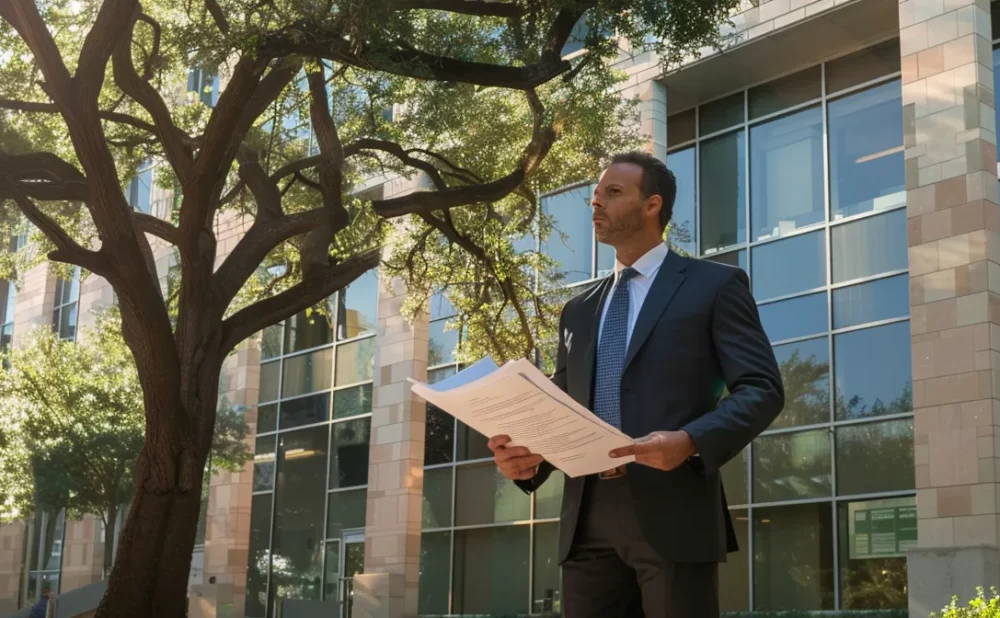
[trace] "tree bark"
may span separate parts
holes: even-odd
[[[114,540],[119,506],[115,505],[111,505],[106,514],[104,542],[103,577],[107,578],[110,573],[113,563],[114,551]]]

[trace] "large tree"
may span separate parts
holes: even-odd
[[[615,93],[621,77],[608,67],[623,50],[650,47],[672,61],[719,41],[719,29],[739,0],[517,0],[492,2],[481,0],[156,0],[2,0],[0,10],[0,198],[7,206],[0,220],[0,234],[13,232],[21,214],[35,226],[34,240],[54,262],[74,264],[111,282],[120,303],[124,338],[135,358],[145,406],[145,440],[135,476],[136,489],[99,617],[182,616],[205,461],[212,442],[221,363],[230,350],[265,327],[315,305],[383,261],[385,274],[403,276],[417,305],[431,291],[446,287],[475,348],[504,357],[527,354],[551,335],[557,300],[546,292],[557,282],[551,261],[533,251],[515,251],[518,241],[533,230],[546,237],[552,219],[540,210],[539,195],[569,182],[591,179],[610,152],[636,145],[634,106]],[[140,162],[158,161],[177,199],[169,221],[132,211],[121,188]],[[153,258],[153,241],[174,246],[181,266],[174,320],[160,291]],[[425,179],[420,192],[385,199],[361,192],[367,180],[415,175]],[[247,230],[219,264],[215,223],[226,212],[242,215]],[[200,97],[187,97],[183,87],[190,68],[221,76],[224,87]],[[568,61],[561,53],[570,37],[584,31],[586,52]],[[10,271],[28,266],[28,255],[0,261]]]

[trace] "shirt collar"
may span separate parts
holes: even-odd
[[[645,278],[652,278],[656,273],[669,252],[668,246],[664,243],[658,244],[637,260],[631,267]],[[627,267],[616,259],[615,270],[615,280],[617,283],[619,273]]]

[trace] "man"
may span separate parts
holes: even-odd
[[[674,175],[660,161],[643,153],[616,156],[601,178],[592,201],[592,220],[598,240],[616,249],[617,262],[614,274],[569,302],[561,314],[555,383],[589,410],[635,439],[635,445],[611,453],[612,457],[634,455],[637,461],[589,478],[566,479],[561,516],[559,559],[563,569],[563,602],[566,618],[713,618],[718,616],[718,566],[737,545],[718,471],[772,422],[785,404],[780,372],[742,270],[678,255],[663,244],[663,233],[671,217],[676,191]],[[507,447],[510,438],[496,435],[489,443],[500,471],[527,492],[536,491],[555,469],[523,447]]]
[[[38,601],[32,607],[29,614],[29,618],[46,618],[48,609],[49,601],[51,594],[51,589],[49,584],[44,584]]]

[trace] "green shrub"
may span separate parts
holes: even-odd
[[[941,613],[932,613],[930,618],[1000,618],[1000,597],[995,587],[991,588],[991,598],[986,598],[983,587],[978,587],[976,597],[963,606],[960,606],[957,596],[953,596],[950,604],[942,609]]]

